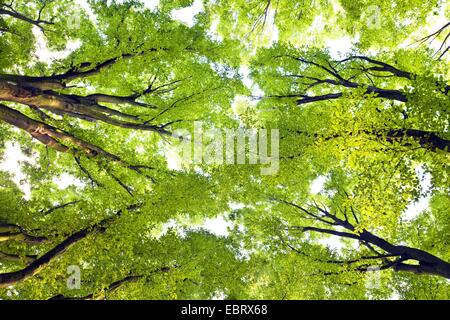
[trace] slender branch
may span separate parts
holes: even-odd
[[[26,262],[24,263],[30,263],[34,261],[35,261],[36,257],[35,255],[24,255],[24,256],[13,254],[8,253],[0,251],[0,261],[8,261],[20,263]]]
[[[302,232],[306,232],[310,231],[327,234],[353,239],[360,240],[360,238],[358,235],[346,232],[344,232],[333,230],[321,228],[308,226],[292,226],[287,229],[298,230]]]
[[[400,90],[388,89],[377,87],[369,75],[380,77],[386,77],[386,75],[374,74],[369,71],[389,73],[389,76],[393,76],[410,80],[415,80],[417,75],[397,68],[392,65],[366,56],[358,55],[349,56],[345,59],[336,62],[338,66],[350,61],[359,60],[372,64],[368,67],[363,67],[359,70],[369,79],[370,84],[359,83],[351,80],[358,76],[354,75],[346,79],[341,75],[335,66],[328,60],[328,66],[309,60],[303,58],[290,55],[281,55],[274,58],[287,57],[308,65],[316,67],[326,72],[332,78],[325,78],[323,79],[306,75],[300,75],[292,74],[284,75],[284,77],[292,77],[306,79],[312,81],[309,83],[301,83],[307,86],[301,92],[303,93],[272,96],[267,97],[288,98],[297,98],[297,104],[300,105],[320,101],[327,101],[341,98],[346,92],[337,92],[312,96],[305,93],[314,87],[324,84],[328,84],[332,86],[339,86],[347,88],[365,88],[365,94],[373,94],[379,98],[404,102],[408,101],[407,95]],[[441,81],[436,81],[436,88],[444,88],[437,91],[447,94],[450,90],[450,86]],[[355,69],[351,67],[347,69]]]
[[[39,244],[49,242],[49,238],[42,236],[37,236],[31,235],[27,233],[21,232],[3,232],[1,233],[0,234],[0,242],[11,241],[17,241],[26,243],[31,244]]]
[[[36,236],[28,233],[26,229],[19,225],[2,221],[0,221],[0,242],[9,241],[19,241],[31,244],[39,244],[49,242],[50,240],[49,238],[42,236]]]
[[[107,293],[110,294],[119,289],[125,285],[129,283],[138,281],[146,277],[143,275],[131,275],[119,280],[112,283],[104,290],[104,294],[96,296],[94,293],[89,294],[85,296],[79,297],[67,297],[61,294],[49,298],[49,300],[107,300]],[[167,273],[173,268],[169,267],[163,267],[152,271],[149,274],[158,272],[162,273]]]
[[[58,205],[55,206],[41,213],[44,215],[48,215],[55,211],[56,210],[65,208],[69,206],[74,205],[82,201],[80,200],[75,200],[70,202]]]
[[[389,72],[398,77],[401,77],[406,78],[411,80],[416,78],[416,75],[412,74],[412,73],[401,70],[391,65],[381,61],[365,56],[351,56],[339,61],[335,61],[339,64],[352,60],[363,60],[379,66],[380,67],[376,67],[368,68],[370,70],[382,71]]]
[[[81,164],[81,160],[80,160],[79,156],[74,155],[74,157],[75,161],[82,172],[88,177],[91,182],[91,186],[93,187],[96,185],[100,187],[103,185],[98,182],[98,181],[94,179],[88,170]]]
[[[362,135],[366,135],[369,137],[373,137],[390,143],[399,142],[406,140],[405,145],[409,145],[411,143],[407,139],[411,139],[417,142],[421,147],[435,152],[438,150],[450,152],[450,140],[441,138],[437,132],[434,132],[416,129],[406,128],[401,129],[379,130],[374,129],[372,130],[359,130],[354,132],[350,132],[346,135],[340,134],[333,134],[327,135],[316,133],[311,133],[304,131],[295,131],[296,133],[324,141],[328,141],[332,139],[341,138],[347,138],[347,135],[351,137],[356,137]]]
[[[450,22],[447,22],[444,26],[439,29],[431,34],[426,36],[423,38],[416,41],[421,43],[419,44],[422,44],[428,41],[432,42],[439,36],[443,33],[446,28],[450,27]],[[447,41],[450,37],[450,31],[445,37],[442,42],[440,47],[439,48],[436,52],[437,55],[440,51],[440,54],[438,60],[442,59],[443,56],[450,50],[450,46],[447,46],[447,48],[443,50],[445,46]]]
[[[8,9],[7,9],[0,7],[0,15],[6,15],[11,17],[17,19],[35,26],[43,30],[43,25],[53,25],[54,23],[50,21],[43,20],[40,18],[42,9],[39,13],[39,18],[36,20],[30,18],[25,15],[14,10]]]

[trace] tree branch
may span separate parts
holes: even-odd
[[[43,215],[48,215],[55,211],[55,210],[62,209],[67,207],[78,203],[82,201],[80,200],[75,200],[70,202],[58,205],[55,206],[47,210],[42,212]]]
[[[67,297],[60,294],[52,297],[47,300],[107,300],[107,293],[110,294],[119,289],[128,283],[139,281],[145,277],[142,275],[131,275],[119,280],[114,282],[107,287],[103,295],[99,295],[97,296],[93,293],[80,297]],[[156,272],[166,273],[168,272],[173,268],[167,267],[163,267],[152,271],[149,273],[158,273]]]
[[[382,238],[379,237],[365,229],[360,232],[355,232],[356,228],[346,220],[342,220],[327,210],[315,204],[316,209],[324,213],[326,217],[332,218],[336,225],[352,231],[352,233],[310,226],[292,226],[287,229],[298,230],[302,232],[306,232],[310,231],[337,236],[343,238],[347,238],[357,240],[363,244],[378,247],[387,253],[385,254],[379,254],[371,259],[379,258],[385,260],[385,262],[382,268],[387,269],[391,268],[396,271],[407,271],[419,274],[427,274],[436,275],[450,279],[450,263],[447,262],[425,251],[419,249],[401,245],[395,245]],[[415,265],[404,264],[405,260],[414,260],[419,264]],[[386,257],[395,256],[400,257],[394,261],[386,261]],[[361,260],[350,260],[346,262],[351,263]]]
[[[8,286],[27,279],[39,272],[47,265],[61,255],[68,249],[75,244],[86,238],[89,235],[98,232],[103,233],[107,225],[116,219],[121,216],[122,210],[120,210],[112,216],[106,218],[94,225],[76,232],[54,247],[21,270],[0,274],[0,288]],[[141,205],[132,205],[127,208],[128,211],[137,209]]]
[[[39,11],[39,15],[38,19],[35,20],[28,17],[23,14],[20,13],[11,8],[7,9],[5,9],[6,5],[5,4],[1,5],[0,3],[0,15],[6,15],[11,17],[17,19],[35,26],[42,30],[43,30],[43,25],[53,25],[54,23],[50,21],[43,20],[40,18],[42,10],[43,10],[45,6]]]

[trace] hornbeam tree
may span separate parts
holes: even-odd
[[[93,226],[76,232],[68,237],[63,241],[53,248],[29,264],[23,269],[8,273],[0,274],[0,286],[4,287],[18,282],[28,278],[33,275],[35,275],[38,271],[40,269],[67,250],[71,246],[87,237],[92,232],[104,231],[107,224],[116,216],[120,216],[121,211],[118,211],[115,216],[106,218]],[[19,235],[24,235],[26,241],[30,237],[32,241],[37,238],[19,232]],[[138,206],[134,205],[127,208],[127,210],[132,210],[137,208]],[[44,239],[39,239],[37,240],[41,241]]]
[[[10,3],[1,2],[1,20],[7,27],[1,38],[0,102],[2,147],[19,145],[19,151],[31,156],[36,163],[24,166],[31,188],[26,200],[7,174],[1,177],[1,276],[2,298],[10,298],[12,287],[20,291],[20,297],[44,299],[60,295],[77,298],[95,297],[104,288],[108,295],[121,293],[120,287],[132,285],[128,279],[139,280],[139,296],[172,298],[197,295],[207,298],[217,290],[226,290],[219,278],[203,279],[201,275],[190,275],[186,270],[200,270],[189,261],[175,265],[173,261],[186,259],[180,248],[186,243],[157,229],[170,218],[201,219],[216,214],[227,206],[216,202],[206,179],[196,175],[172,172],[167,169],[163,147],[172,141],[171,130],[191,126],[193,121],[204,118],[230,120],[222,108],[230,103],[236,90],[243,90],[236,69],[237,53],[232,41],[216,42],[210,40],[201,27],[188,28],[163,13],[157,14],[142,9],[142,4],[129,2],[122,4],[93,3],[91,16],[82,11],[75,12],[69,1],[53,1],[30,3],[15,1]],[[71,43],[78,43],[78,49],[46,64],[32,57],[33,46],[40,41],[45,43],[47,56]],[[112,270],[103,269],[113,247],[102,235],[109,232],[118,236],[117,242],[136,235],[136,242],[125,240],[126,247],[115,246],[117,259]],[[71,292],[66,286],[66,268],[71,265],[81,268],[82,291]],[[131,253],[136,250],[149,252],[152,243],[159,248],[161,258],[166,255],[161,248],[169,248],[172,241],[171,259],[161,261],[155,251],[139,263]],[[160,285],[149,291],[141,288],[148,281],[157,281],[151,270],[163,270]],[[68,176],[70,187],[62,187],[54,181]],[[179,277],[170,272],[171,285],[164,280],[167,268],[172,268]],[[90,252],[82,249],[91,239],[97,243]],[[205,245],[210,236],[192,235]],[[228,250],[222,254],[225,259],[232,259],[232,253]],[[68,19],[69,13],[74,13],[74,19]],[[190,197],[186,197],[185,190],[190,190]],[[121,259],[130,267],[117,262]],[[121,216],[125,210],[130,217]],[[136,203],[143,207],[136,211]],[[151,242],[142,243],[142,237]]]
[[[107,299],[130,298],[167,299],[193,297],[210,298],[216,291],[239,295],[240,282],[229,285],[228,277],[242,278],[245,266],[235,267],[243,262],[235,260],[234,253],[227,248],[227,243],[205,232],[194,232],[186,228],[187,238],[181,239],[175,231],[165,231],[161,224],[173,215],[173,205],[166,206],[171,202],[183,203],[182,210],[189,209],[190,199],[179,198],[173,190],[167,188],[172,182],[162,185],[160,191],[156,188],[146,201],[129,205],[114,212],[107,213],[115,202],[110,200],[100,207],[92,202],[101,199],[102,189],[94,188],[96,195],[90,201],[89,196],[80,203],[56,206],[47,210],[23,216],[28,209],[24,207],[34,203],[21,200],[21,194],[11,182],[2,184],[2,206],[9,214],[8,218],[29,223],[25,226],[5,222],[1,224],[1,237],[2,243],[0,285],[2,289],[2,298],[12,298],[18,292],[17,298],[38,299]],[[191,207],[201,217],[214,206],[213,202],[204,203],[206,199],[199,197],[203,190],[197,196],[205,207],[195,205]],[[79,289],[67,285],[74,275],[70,270],[75,267],[79,270]],[[179,186],[190,180],[179,177],[177,182]],[[222,278],[214,274],[222,268]],[[81,216],[87,221],[79,221]],[[192,186],[190,192],[196,192]],[[112,192],[110,187],[106,192]]]
[[[143,1],[0,0],[0,298],[70,300],[125,299],[376,299],[449,299],[450,226],[449,221],[450,73],[446,43],[448,26],[435,26],[435,15],[448,20],[448,3],[440,1],[312,1],[161,1],[154,7]],[[279,129],[279,172],[262,176],[260,165],[193,163],[176,156],[177,143],[190,142],[195,150],[200,142],[179,132],[193,131],[195,121],[201,121],[203,129]],[[205,133],[203,143],[213,137]],[[190,20],[184,14],[194,12]]]
[[[436,61],[431,50],[399,50],[395,52],[383,52],[376,56],[366,55],[356,51],[343,58],[333,56],[325,49],[304,49],[284,44],[277,44],[268,49],[260,49],[251,65],[251,75],[263,93],[252,98],[257,101],[257,113],[251,103],[241,102],[238,111],[243,120],[252,125],[279,128],[281,132],[280,151],[281,158],[280,173],[277,177],[260,177],[243,169],[237,170],[230,180],[245,176],[247,181],[235,189],[235,201],[246,207],[230,216],[248,229],[247,234],[236,229],[238,242],[244,241],[246,249],[283,253],[280,242],[273,241],[281,236],[273,225],[301,225],[308,235],[301,237],[294,253],[299,254],[297,269],[306,269],[298,278],[310,277],[321,280],[328,277],[357,288],[368,275],[367,267],[373,266],[374,273],[382,272],[384,286],[388,285],[386,279],[401,279],[414,284],[431,282],[440,288],[428,296],[423,290],[418,296],[448,298],[448,249],[427,244],[426,235],[421,236],[423,219],[431,219],[443,234],[448,234],[445,204],[448,191],[449,106],[448,64]],[[342,231],[343,226],[332,224],[336,229],[331,230],[309,225],[312,218],[329,227],[321,213],[308,216],[299,223],[291,212],[275,207],[265,200],[264,196],[293,199],[304,204],[312,195],[335,200],[335,195],[343,192],[342,188],[348,192],[333,210],[358,208],[358,220],[351,221],[350,232]],[[371,251],[357,250],[346,240],[352,239],[364,242],[361,235],[367,232],[390,245],[376,248],[381,254],[375,257]],[[350,236],[333,241],[332,247],[343,246],[344,251],[339,254],[332,250],[325,251],[321,242],[330,241],[328,237],[342,234]],[[295,258],[280,256],[280,266],[270,265],[284,278],[282,265],[287,264],[294,269]],[[430,197],[434,206],[433,211],[414,208],[416,203]],[[388,271],[409,271],[413,275],[421,274],[424,280],[418,280],[402,272],[394,276]],[[283,291],[275,296],[305,297],[293,294],[295,289]],[[243,184],[255,191],[245,195],[239,194]],[[339,288],[328,286],[337,296],[347,296]],[[389,294],[382,290],[376,295],[386,298]],[[316,261],[316,269],[310,270],[312,261]],[[327,210],[329,215],[346,221]],[[317,190],[317,182],[322,180],[322,186]],[[362,257],[370,257],[370,265]],[[254,228],[258,220],[262,227]],[[225,173],[217,172],[222,180]]]

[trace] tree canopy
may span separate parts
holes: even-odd
[[[450,3],[446,1],[394,0],[372,1],[202,0],[152,1],[122,0],[0,0],[0,299],[450,299],[450,52]],[[272,133],[268,147],[279,170],[263,175],[262,162],[252,162],[251,131]],[[249,144],[243,149],[235,148],[231,159],[211,140],[231,130]],[[217,151],[220,161],[180,157],[180,149],[192,155]],[[196,140],[196,129],[200,124],[205,132],[203,141]],[[258,152],[265,148],[259,139]]]

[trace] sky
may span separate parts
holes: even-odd
[[[23,163],[35,164],[35,159],[31,157],[27,156],[21,151],[20,147],[17,143],[7,142],[5,147],[5,151],[3,161],[0,162],[0,170],[8,172],[12,174],[12,179],[15,184],[21,189],[24,194],[25,199],[29,200],[31,195],[31,188],[30,184],[26,181],[26,177],[23,172],[22,167]]]

